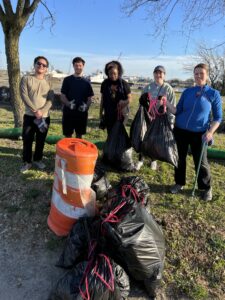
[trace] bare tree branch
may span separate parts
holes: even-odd
[[[24,0],[26,1],[25,3],[25,7],[24,12],[29,13],[30,16],[35,10],[38,6],[38,4],[42,1],[40,0],[33,0],[33,1],[29,6],[30,1],[28,0]]]
[[[16,8],[16,14],[17,16],[21,16],[23,13],[25,1],[23,0],[18,0]]]
[[[136,11],[142,7],[145,9],[146,15],[152,24],[152,36],[159,38],[161,38],[162,44],[164,43],[167,34],[171,28],[170,27],[172,18],[176,15],[175,12],[179,10],[182,14],[182,18],[180,26],[181,33],[187,35],[187,45],[191,39],[191,36],[194,31],[198,30],[206,25],[208,26],[212,26],[220,21],[224,20],[225,16],[225,0],[160,0],[156,1],[152,0],[123,0],[122,10],[124,11],[127,16],[130,16]]]
[[[0,3],[0,22],[2,23],[4,20],[6,16],[4,11]]]
[[[11,1],[5,0],[3,0],[3,3],[6,14],[9,18],[12,18],[14,15],[13,9],[12,8]]]

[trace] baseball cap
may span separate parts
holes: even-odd
[[[158,71],[160,71],[164,73],[166,73],[164,66],[159,65],[155,67],[154,72],[154,73]]]

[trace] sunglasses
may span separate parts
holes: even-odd
[[[47,65],[40,62],[37,62],[36,65],[41,66],[45,68],[49,67]]]

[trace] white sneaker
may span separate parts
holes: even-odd
[[[33,164],[38,168],[41,170],[45,169],[46,165],[41,161],[34,161]]]
[[[26,163],[20,168],[20,172],[23,173],[27,172],[30,168],[31,170],[32,164],[30,163]]]
[[[150,166],[152,170],[155,170],[153,171],[157,170],[157,161],[152,161]]]
[[[135,166],[135,170],[139,171],[143,164],[143,161],[138,161]]]
[[[170,189],[170,191],[172,194],[176,194],[179,193],[182,189],[183,191],[183,186],[178,184],[173,185]]]

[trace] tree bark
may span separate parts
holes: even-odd
[[[14,28],[10,28],[6,34],[5,32],[5,47],[6,51],[7,65],[9,81],[10,95],[10,99],[13,111],[14,117],[14,121],[15,127],[21,127],[23,122],[23,120],[24,106],[20,96],[20,73],[19,50],[19,41],[20,33],[16,30]]]

